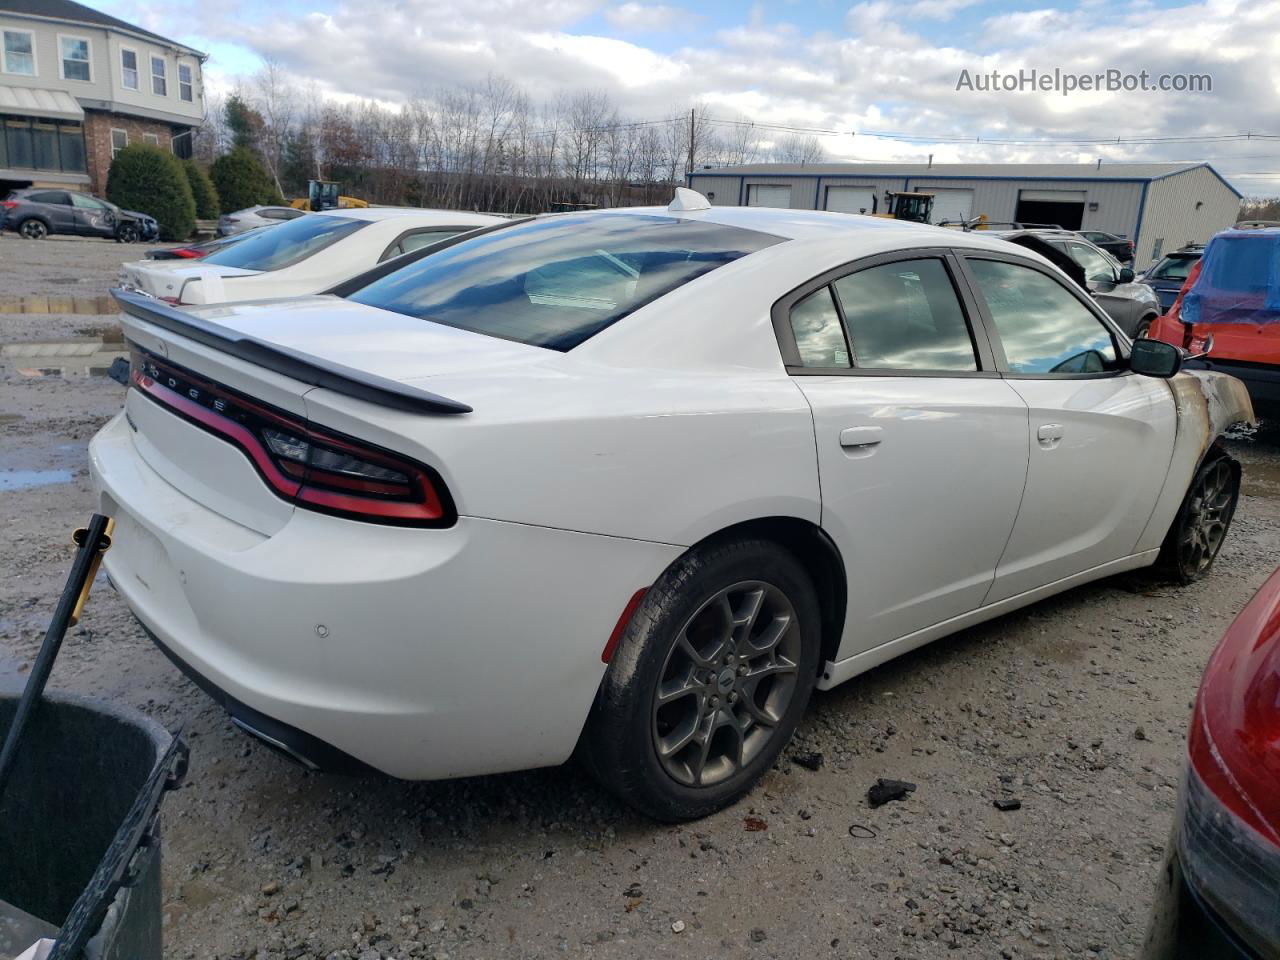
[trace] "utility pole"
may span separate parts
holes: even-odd
[[[694,170],[695,156],[695,108],[691,108],[690,115],[688,141],[688,155],[687,166],[688,174],[691,176]]]

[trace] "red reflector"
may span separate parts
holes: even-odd
[[[647,588],[642,588],[633,595],[624,608],[602,652],[601,658],[603,663],[609,663],[626,629],[639,606],[647,593]]]

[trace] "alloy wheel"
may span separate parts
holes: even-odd
[[[1193,575],[1200,574],[1210,566],[1222,544],[1233,512],[1235,496],[1233,473],[1229,462],[1224,458],[1202,474],[1196,487],[1191,493],[1185,518],[1178,545],[1179,560],[1185,571]]]
[[[702,604],[679,632],[665,660],[653,703],[652,730],[658,760],[666,773],[685,787],[705,787],[727,781],[753,760],[773,738],[796,692],[803,637],[793,604],[778,587],[759,581],[746,581],[724,588]]]
[[[35,219],[24,221],[20,228],[20,233],[24,238],[35,240],[43,239],[47,234],[48,230],[43,222]]]

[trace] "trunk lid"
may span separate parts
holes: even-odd
[[[158,315],[207,322],[231,336],[241,334],[268,348],[279,348],[286,360],[305,357],[328,369],[364,377],[394,408],[396,387],[413,396],[432,397],[414,384],[442,375],[497,372],[561,357],[550,351],[452,328],[324,295],[297,300],[217,305],[179,310],[160,304],[148,307]],[[157,473],[201,505],[235,522],[268,536],[283,528],[296,507],[271,489],[243,450],[131,387],[125,401],[138,453]],[[126,338],[135,349],[134,362],[151,363],[153,379],[175,392],[207,407],[212,387],[224,388],[303,422],[308,422],[307,393],[329,386],[318,378],[309,381],[266,367],[221,348],[128,312],[121,318]],[[392,446],[382,427],[372,424],[369,429],[348,430],[355,437]]]
[[[138,290],[156,298],[169,298],[181,302],[183,289],[192,281],[199,281],[211,288],[221,279],[257,275],[260,271],[231,267],[209,265],[182,259],[175,260],[140,261],[123,265],[119,277],[122,286]]]

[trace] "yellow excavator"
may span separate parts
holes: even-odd
[[[308,184],[308,195],[290,200],[290,206],[297,209],[315,212],[330,209],[364,208],[369,206],[368,201],[340,194],[340,184],[334,181],[310,180]]]
[[[885,211],[873,215],[878,217],[930,224],[935,195],[930,193],[916,192],[900,192],[886,191]]]

